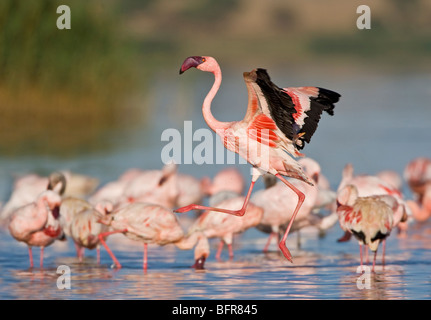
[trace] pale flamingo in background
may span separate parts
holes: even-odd
[[[91,249],[89,250],[96,248],[97,252],[97,263],[100,263],[99,233],[100,234],[108,231],[108,227],[98,222],[104,216],[113,210],[113,205],[108,202],[104,202],[97,205],[96,208],[87,208],[75,214],[71,222],[70,229],[71,236],[77,248],[79,260],[81,263],[84,255],[83,248]]]
[[[394,188],[399,191],[399,194],[403,194],[402,190],[403,188],[403,181],[401,176],[398,172],[391,170],[384,170],[377,173],[377,177],[381,179]],[[400,235],[405,237],[408,229],[408,221],[410,216],[413,212],[413,210],[409,204],[409,201],[405,200],[405,205],[407,217],[406,221],[400,221],[397,226]]]
[[[68,237],[70,237],[74,240],[75,246],[79,260],[82,261],[84,247],[93,248],[93,247],[90,243],[87,247],[87,243],[83,238],[85,234],[93,235],[92,239],[92,243],[94,243],[98,240],[97,236],[98,234],[96,229],[100,229],[100,226],[94,227],[93,230],[88,230],[86,225],[94,225],[94,221],[98,220],[89,213],[94,213],[96,216],[96,210],[103,215],[113,210],[113,204],[108,201],[101,201],[94,206],[89,202],[83,199],[71,197],[68,197],[63,199],[59,209],[60,217],[60,221],[64,234]],[[99,249],[97,246],[97,255],[99,258]],[[73,224],[75,224],[73,233],[72,228]],[[80,214],[86,211],[86,214],[82,215]],[[87,224],[83,221],[88,220]],[[94,239],[94,234],[97,238]]]
[[[122,233],[127,237],[133,240],[144,242],[144,248],[143,269],[147,271],[147,247],[148,243],[154,243],[160,245],[164,245],[179,242],[184,239],[184,233],[176,215],[170,210],[159,205],[155,205],[146,203],[137,202],[128,205],[112,212],[100,218],[99,222],[104,224],[110,227],[112,231],[102,233],[98,236],[100,241],[111,257],[117,268],[121,268],[121,265],[115,256],[106,244],[103,238],[115,233]]]
[[[107,183],[95,192],[88,200],[91,204],[95,205],[98,203],[105,201],[109,201],[115,205],[120,202],[123,196],[125,188],[131,181],[144,172],[145,171],[140,169],[134,168],[125,171],[117,180],[113,181]]]
[[[179,192],[177,181],[177,166],[174,164],[167,164],[160,170],[147,170],[143,171],[128,182],[124,189],[122,196],[118,204],[117,202],[116,207],[120,207],[135,202],[144,202],[161,205],[168,208],[172,208],[175,206]]]
[[[251,199],[253,203],[264,209],[264,214],[259,226],[257,228],[266,233],[270,227],[270,235],[264,249],[265,253],[268,249],[272,238],[276,237],[278,242],[280,227],[292,221],[293,210],[295,209],[297,202],[295,198],[295,192],[287,188],[280,181],[273,186],[256,192]],[[318,194],[318,190],[317,185],[313,186],[298,180],[293,180],[291,183],[301,192],[307,195],[297,214],[297,218],[292,226],[292,230],[298,230],[302,227],[310,225],[309,218],[316,202]],[[320,172],[320,167],[317,162],[309,158],[304,158],[299,160],[300,165],[304,168],[305,173],[310,180],[317,184]]]
[[[385,170],[378,172],[376,176],[384,181],[390,185],[401,193],[402,191],[402,185],[403,183],[401,175],[395,171],[391,170]]]
[[[406,167],[404,171],[404,177],[413,193],[415,194],[419,203],[423,202],[422,201],[422,197],[425,192],[426,185],[431,183],[431,159],[426,157],[418,157],[409,162]]]
[[[239,195],[243,194],[245,183],[243,175],[237,169],[233,167],[229,167],[221,170],[216,174],[212,180],[208,177],[202,178],[202,187],[204,191],[207,195],[212,196],[220,192],[224,192],[228,191]],[[192,201],[188,204],[193,203]]]
[[[425,187],[424,192],[421,198],[422,202],[420,204],[416,201],[414,201],[408,200],[407,203],[411,210],[413,219],[414,219],[419,222],[423,222],[427,220],[431,217],[431,183],[428,183]]]
[[[211,103],[219,89],[222,79],[221,71],[218,63],[214,58],[207,56],[193,56],[186,59],[180,69],[180,74],[193,67],[200,70],[213,73],[215,77],[214,84],[204,100],[202,109],[204,118],[209,127],[219,135],[224,146],[229,150],[237,153],[253,166],[252,175],[252,180],[243,204],[239,210],[232,210],[191,205],[177,209],[176,212],[184,212],[196,209],[216,211],[242,216],[245,212],[253,188],[256,181],[262,174],[267,173],[273,174],[295,192],[298,197],[298,201],[289,224],[279,246],[285,257],[292,262],[292,257],[285,243],[290,229],[301,206],[304,201],[305,195],[282,176],[293,177],[311,184],[312,183],[302,170],[301,166],[292,157],[302,156],[299,150],[304,147],[305,142],[309,143],[317,127],[321,115],[325,110],[328,114],[333,115],[334,103],[338,102],[340,95],[332,91],[315,87],[287,88],[282,89],[272,83],[265,69],[256,69],[244,73],[244,78],[248,91],[249,97],[247,113],[243,121],[221,122],[215,119],[210,111]]]
[[[387,195],[360,197],[358,195],[358,189],[353,185],[347,185],[339,191],[337,199],[339,205],[337,211],[339,215],[339,222],[342,229],[347,232],[352,233],[359,242],[360,250],[360,262],[362,267],[363,261],[362,246],[365,245],[371,249],[374,253],[373,265],[372,272],[375,266],[378,246],[382,240],[383,242],[382,264],[384,265],[385,249],[386,239],[389,235],[394,225],[394,213],[398,206],[398,202],[394,197]]]
[[[320,210],[325,209],[334,212],[336,211],[336,192],[332,190],[329,182],[327,178],[321,173],[320,174],[318,180],[317,186],[318,190],[318,195],[312,212],[318,213]]]
[[[208,238],[221,238],[220,243],[216,255],[216,259],[220,259],[221,254],[224,244],[228,245],[229,257],[232,259],[234,255],[232,247],[233,239],[234,234],[242,233],[248,229],[257,226],[263,217],[263,209],[250,202],[243,217],[223,214],[219,212],[210,211],[206,211],[196,219],[188,231],[189,235],[197,232],[201,233]],[[237,197],[225,200],[219,203],[220,206],[229,209],[234,209],[241,205],[246,198],[242,196],[237,196]]]
[[[190,175],[179,173],[178,172],[177,177],[178,195],[175,206],[180,207],[193,203],[200,204],[205,196],[205,194],[202,181]]]
[[[43,255],[44,247],[51,245],[57,239],[62,238],[63,234],[59,219],[59,207],[61,203],[61,198],[59,194],[50,190],[46,190],[39,195],[34,202],[21,207],[15,210],[10,217],[9,230],[12,235],[16,240],[27,243],[29,250],[30,267],[33,267],[33,262],[32,247],[35,246],[41,247],[40,260],[40,267],[43,268]]]
[[[431,215],[431,159],[424,157],[420,157],[409,162],[404,171],[404,177],[416,199],[416,201],[408,201],[408,204],[412,212],[412,215],[415,220],[421,222],[426,221]]]
[[[62,203],[61,203],[59,211],[60,215],[60,221],[64,232],[67,237],[71,237],[71,225],[74,218],[77,214],[85,210],[89,209],[93,209],[93,205],[87,201],[83,199],[71,197],[66,197],[68,198],[63,199]]]
[[[36,174],[29,174],[16,179],[14,183],[13,190],[9,199],[2,209],[0,215],[0,221],[4,221],[6,222],[11,213],[16,209],[29,203],[33,202],[35,198],[49,186],[63,196],[83,197],[94,191],[98,183],[98,180],[94,178],[66,171],[52,173],[49,177],[42,177]]]
[[[393,196],[398,201],[398,206],[394,214],[394,227],[399,227],[400,235],[405,236],[405,231],[407,224],[405,224],[410,214],[410,209],[403,197],[402,193],[395,187],[376,176],[368,175],[354,175],[353,164],[347,164],[343,170],[342,179],[338,188],[337,195],[346,185],[353,185],[356,187],[359,197],[387,195]],[[346,241],[350,239],[351,234],[347,232],[339,241]]]
[[[87,197],[93,193],[97,188],[100,182],[97,178],[82,174],[81,174],[67,170],[59,171],[64,175],[66,182],[66,187],[64,192],[64,196],[76,197],[83,198]]]
[[[229,167],[221,170],[215,175],[212,181],[207,177],[202,178],[201,182],[204,190],[205,194],[209,196],[208,202],[210,207],[216,207],[220,203],[224,201],[232,198],[236,198],[242,195],[244,188],[245,181],[243,176],[239,170],[233,167]]]

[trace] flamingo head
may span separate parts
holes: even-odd
[[[218,64],[214,58],[207,56],[191,56],[187,58],[186,58],[181,67],[179,73],[181,74],[185,72],[187,70],[193,67],[194,67],[202,71],[214,72],[214,71],[219,69],[219,68]]]
[[[298,161],[300,165],[301,165],[305,172],[308,177],[309,177],[317,184],[318,182],[321,170],[320,165],[314,160],[310,158],[302,158]]]
[[[195,255],[195,262],[193,266],[192,267],[198,270],[200,270],[204,269],[204,265],[207,257],[208,257],[210,253],[210,249],[208,239],[203,235],[199,235],[198,240],[198,242],[195,248],[194,257]]]
[[[347,185],[339,191],[338,190],[337,197],[337,203],[338,207],[343,206],[353,207],[358,197],[358,191],[355,185]]]
[[[61,197],[57,193],[50,190],[47,190],[42,193],[39,197],[39,201],[44,204],[46,208],[52,215],[54,219],[58,219],[60,215],[60,211],[59,211],[61,203]]]

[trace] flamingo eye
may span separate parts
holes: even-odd
[[[202,63],[205,62],[206,62],[206,58],[202,58]]]

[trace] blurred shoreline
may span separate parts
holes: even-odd
[[[297,74],[299,78],[324,74],[328,76],[374,74],[431,73],[431,33],[430,22],[431,2],[424,0],[405,1],[399,0],[384,0],[367,4],[371,7],[371,30],[359,30],[356,26],[356,8],[363,3],[359,1],[277,0],[266,2],[255,0],[191,0],[176,2],[169,0],[104,0],[76,1],[43,0],[32,2],[21,0],[3,0],[0,6],[0,153],[10,156],[35,153],[71,155],[82,150],[102,151],[113,147],[103,142],[103,137],[116,130],[133,129],[152,118],[151,105],[147,102],[154,80],[177,73],[180,63],[189,55],[211,55],[217,58],[224,73],[232,70],[247,71],[257,67]],[[56,7],[61,4],[69,5],[72,13],[72,30],[63,31],[56,29]]]

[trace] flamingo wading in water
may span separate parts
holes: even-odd
[[[216,211],[240,216],[244,215],[254,184],[261,175],[267,173],[273,174],[295,192],[298,197],[298,201],[279,247],[286,258],[292,263],[292,257],[285,243],[292,224],[305,198],[304,194],[282,176],[293,177],[313,185],[298,163],[293,157],[304,156],[298,151],[304,147],[305,142],[309,143],[312,136],[317,128],[318,122],[323,111],[333,116],[334,103],[338,102],[340,94],[326,89],[315,87],[281,88],[272,83],[266,70],[259,68],[243,74],[248,92],[248,108],[244,119],[240,121],[222,122],[215,119],[210,110],[212,101],[219,89],[222,79],[220,66],[213,57],[205,56],[191,56],[184,61],[180,69],[180,74],[193,67],[200,70],[213,73],[215,77],[214,84],[205,98],[202,106],[203,116],[209,127],[219,135],[225,147],[229,150],[237,153],[252,165],[252,180],[242,207],[238,210],[230,210],[219,208],[215,208],[192,204],[175,210],[180,213],[196,209]]]

